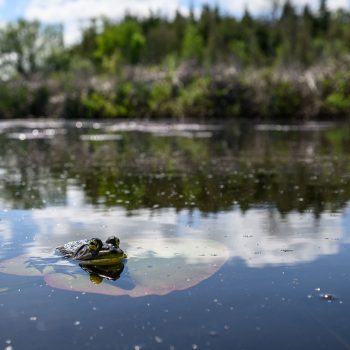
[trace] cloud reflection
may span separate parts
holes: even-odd
[[[186,238],[211,239],[225,244],[229,249],[230,257],[242,259],[249,267],[263,267],[269,265],[293,265],[312,261],[323,255],[336,254],[343,239],[342,216],[325,213],[317,220],[312,213],[299,214],[295,212],[282,217],[276,210],[252,209],[244,214],[240,211],[235,209],[231,211],[204,217],[197,211],[192,212],[184,211],[178,213],[172,209],[151,210],[144,209],[133,212],[132,217],[123,207],[115,207],[107,211],[103,209],[99,210],[86,205],[83,191],[75,186],[69,186],[67,190],[67,207],[52,207],[27,211],[21,222],[29,237],[32,237],[24,249],[23,254],[38,254],[44,246],[52,249],[68,241],[94,237],[104,239],[110,235],[116,235],[120,237],[122,242],[152,239],[156,248],[164,239],[175,238]],[[23,240],[23,232],[17,232],[14,222],[20,219],[21,215],[9,212],[4,214],[0,224],[0,241],[11,241]]]
[[[133,216],[128,215],[127,211],[121,207],[115,207],[107,211],[103,209],[99,210],[86,205],[83,191],[75,186],[69,186],[67,190],[67,207],[53,207],[29,210],[21,220],[24,229],[31,238],[23,248],[22,254],[38,254],[45,247],[52,249],[68,241],[97,236],[104,239],[110,235],[118,235],[123,242],[140,239],[151,239],[155,248],[165,240],[171,238],[187,238],[210,239],[223,243],[228,247],[231,257],[241,259],[250,267],[262,267],[270,265],[294,265],[313,261],[323,255],[336,254],[343,239],[342,216],[324,213],[317,220],[312,213],[301,214],[294,212],[282,217],[276,210],[252,209],[244,214],[240,211],[235,209],[215,215],[204,217],[197,211],[192,212],[184,211],[178,213],[172,209],[166,209],[154,210],[144,209],[133,212]],[[14,223],[22,217],[9,211],[3,213],[0,223],[0,241],[15,241],[23,238],[23,233],[18,233],[18,226]],[[192,255],[187,251],[187,257]],[[164,258],[168,257],[164,251]]]
[[[243,214],[237,210],[229,213],[224,213],[213,219],[209,219],[198,227],[198,231],[205,230],[221,237],[226,236],[226,241],[229,246],[232,257],[241,258],[249,267],[263,267],[269,265],[294,265],[315,260],[320,256],[334,254],[338,252],[343,233],[341,225],[342,217],[338,215],[324,213],[320,219],[316,219],[312,213],[300,214],[295,212],[282,217],[275,209],[270,211],[255,209]]]

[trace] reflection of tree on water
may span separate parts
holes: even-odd
[[[227,127],[223,132],[215,132],[212,138],[200,139],[181,137],[160,137],[148,134],[123,132],[121,142],[83,142],[79,140],[79,131],[71,129],[51,140],[34,140],[22,142],[7,140],[4,136],[0,138],[0,144],[5,151],[0,161],[6,172],[0,177],[3,187],[2,195],[5,203],[16,208],[40,208],[51,204],[66,205],[67,185],[72,181],[84,190],[86,203],[104,207],[122,206],[130,211],[142,208],[166,208],[173,207],[177,210],[199,208],[203,214],[231,210],[235,204],[245,211],[257,205],[270,205],[277,208],[282,214],[296,210],[300,212],[311,211],[317,216],[326,210],[336,211],[343,208],[350,197],[350,186],[346,148],[340,146],[347,141],[346,134],[341,134],[343,138],[335,137],[334,131],[306,133],[289,133],[288,138],[276,132],[268,133],[255,132],[252,128]],[[84,133],[95,133],[92,129],[84,129]]]

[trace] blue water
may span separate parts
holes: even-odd
[[[350,349],[349,229],[350,225],[348,155],[346,147],[340,151],[329,140],[329,133],[336,133],[339,126],[281,131],[240,126],[247,133],[238,137],[232,126],[225,125],[220,129],[208,128],[205,139],[192,128],[181,134],[158,134],[152,125],[140,131],[111,124],[90,125],[50,123],[34,124],[23,121],[16,124],[0,124],[2,151],[0,158],[0,267],[23,256],[39,258],[56,270],[29,277],[20,265],[11,273],[0,272],[0,348],[7,349],[317,349]],[[93,285],[85,271],[75,264],[56,265],[43,252],[54,256],[54,249],[65,242],[98,236],[103,239],[116,234],[121,240],[121,247],[130,252],[139,243],[151,255],[136,270],[139,279],[135,280],[131,256],[118,280],[102,282],[123,292],[119,296],[79,290],[55,279],[55,272],[87,278],[83,288]],[[210,242],[203,250],[204,258],[181,252],[192,240]],[[121,137],[89,141],[80,136],[103,132]],[[141,295],[131,294],[143,283],[151,292]],[[174,258],[166,249],[171,244],[179,258]],[[324,298],[324,294],[332,294],[332,301]]]

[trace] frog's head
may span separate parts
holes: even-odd
[[[79,261],[83,265],[89,266],[94,265],[99,265],[109,266],[118,263],[127,258],[126,254],[118,247],[119,239],[115,237],[110,238],[111,241],[106,244],[108,245],[103,244],[101,240],[97,238],[93,238],[85,244],[78,248],[73,257],[73,259]]]
[[[97,238],[92,238],[92,239],[87,242],[89,243],[84,244],[77,249],[73,256],[73,259],[78,260],[90,260],[95,258],[99,253],[103,246],[103,244],[101,240]]]
[[[120,243],[120,239],[118,237],[114,236],[111,236],[107,238],[106,243],[111,245],[115,247],[119,247]]]

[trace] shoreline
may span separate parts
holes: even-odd
[[[70,119],[100,119],[155,120],[170,119],[175,121],[194,120],[223,120],[246,119],[263,122],[268,121],[286,122],[297,121],[342,121],[347,119],[350,114],[350,81],[346,67],[333,67],[333,69],[317,68],[308,71],[263,69],[238,72],[228,67],[215,67],[209,71],[204,69],[179,69],[171,71],[156,71],[146,67],[128,68],[113,76],[99,75],[87,75],[82,78],[78,73],[70,77],[66,75],[46,77],[37,76],[27,80],[22,78],[0,83],[0,119],[7,119],[29,117],[46,117]]]

